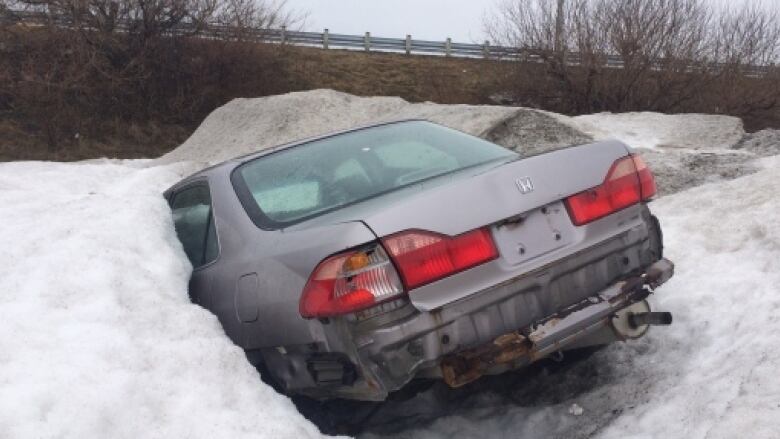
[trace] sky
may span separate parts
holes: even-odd
[[[327,27],[331,33],[354,34],[362,34],[369,30],[373,36],[402,38],[409,34],[414,38],[442,41],[449,37],[458,42],[482,42],[486,39],[482,27],[483,16],[488,8],[494,4],[497,0],[288,0],[288,6],[293,9],[308,13],[304,26],[304,30],[320,32]]]
[[[455,42],[480,43],[487,39],[483,30],[483,17],[501,0],[288,0],[288,5],[292,10],[309,13],[303,26],[304,30],[320,32],[327,27],[331,33],[354,34],[361,35],[367,31],[371,32],[373,36],[402,38],[409,34],[414,38],[441,41],[450,36]],[[780,10],[780,0],[751,0],[759,3],[771,9]],[[749,0],[706,0],[721,5],[738,5]]]

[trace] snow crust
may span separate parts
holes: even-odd
[[[562,120],[597,140],[617,139],[638,150],[650,165],[656,177],[660,194],[665,195],[706,183],[738,177],[756,171],[753,160],[764,152],[762,146],[771,136],[747,136],[739,118],[719,115],[693,114],[677,114],[671,115],[648,112],[617,113],[602,113],[566,118]],[[753,139],[742,148],[738,147],[747,138]]]
[[[614,136],[642,149],[667,194],[652,204],[665,232],[666,255],[677,264],[677,275],[654,295],[653,308],[674,312],[675,323],[634,342],[613,345],[582,361],[555,366],[539,365],[522,372],[490,377],[455,391],[438,385],[410,400],[386,404],[369,419],[365,436],[511,438],[777,438],[780,427],[780,212],[780,134],[774,130],[745,135],[739,122],[722,116],[637,114],[601,114],[573,118],[529,109],[411,104],[397,98],[361,98],[325,90],[264,98],[235,100],[213,113],[187,142],[158,161],[94,161],[71,164],[28,162],[0,164],[0,355],[0,438],[163,437],[218,437],[295,438],[318,437],[320,432],[297,412],[292,403],[263,384],[240,350],[231,343],[212,314],[188,302],[187,283],[191,268],[174,234],[170,212],[160,193],[192,169],[265,147],[360,124],[411,117],[426,118],[526,151]]]
[[[583,361],[551,372],[545,367],[528,372],[488,378],[460,393],[437,387],[409,402],[387,406],[378,415],[372,438],[391,432],[401,437],[432,438],[466,437],[471,438],[590,438],[691,439],[748,437],[766,439],[777,438],[780,431],[780,349],[780,200],[780,156],[761,162],[761,172],[725,182],[709,184],[657,200],[652,207],[661,220],[665,236],[666,256],[676,263],[676,275],[651,298],[655,309],[673,311],[675,321],[671,326],[653,328],[643,340],[614,344]],[[386,418],[406,419],[407,430],[388,428]]]
[[[733,148],[745,135],[740,118],[697,114],[668,115],[648,112],[616,114],[608,113],[571,117],[549,112],[519,107],[448,105],[428,103],[409,103],[397,97],[360,97],[331,90],[315,90],[259,98],[235,99],[212,113],[184,144],[159,159],[161,163],[189,162],[187,170],[191,173],[226,160],[270,147],[368,124],[407,119],[427,119],[489,140],[524,154],[544,152],[552,148],[611,138],[615,138],[641,150],[657,175],[660,193],[665,194],[724,178],[731,178],[755,171],[750,163],[758,148]],[[760,145],[758,137],[751,145]]]
[[[298,413],[290,400],[263,384],[241,350],[228,340],[215,316],[188,301],[187,284],[191,268],[174,233],[170,211],[160,192],[181,178],[176,166],[150,166],[150,161],[94,162],[77,164],[23,162],[0,165],[0,296],[0,438],[204,438],[227,437],[270,438],[319,438],[318,430]]]
[[[741,119],[729,116],[698,114],[676,114],[672,115],[648,112],[629,112],[627,113],[602,113],[572,117],[571,122],[574,126],[598,140],[612,138],[620,140],[635,148],[649,149],[662,148],[670,148],[709,149],[713,150],[730,148],[742,139],[744,131]]]
[[[251,99],[235,99],[210,114],[188,140],[179,147],[161,158],[162,163],[181,162],[192,162],[192,170],[215,164],[231,158],[294,141],[369,124],[408,119],[425,119],[488,139],[512,149],[541,148],[589,142],[590,137],[545,112],[524,108],[492,106],[446,105],[427,103],[409,103],[398,97],[360,97],[331,90],[315,90]]]

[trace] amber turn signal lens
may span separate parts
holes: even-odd
[[[368,266],[369,264],[369,259],[368,255],[362,252],[358,252],[350,256],[344,263],[344,269],[349,272],[358,270]]]

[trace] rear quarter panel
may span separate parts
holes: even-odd
[[[220,255],[214,263],[202,269],[201,277],[206,277],[207,299],[202,304],[218,316],[228,336],[237,344],[247,349],[276,346],[304,344],[323,339],[321,323],[316,320],[304,320],[299,313],[299,299],[309,275],[320,261],[333,253],[374,240],[376,238],[362,222],[349,222],[322,226],[312,229],[291,231],[281,230],[270,231],[259,229],[251,220],[241,205],[229,179],[230,168],[219,168],[209,171],[208,177],[211,189],[214,218],[220,246]],[[256,285],[256,291],[247,291],[252,285]],[[255,306],[256,310],[246,309]]]

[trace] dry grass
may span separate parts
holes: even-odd
[[[297,82],[307,88],[328,88],[363,96],[383,95],[388,96],[398,96],[413,102],[431,101],[440,103],[489,104],[488,96],[500,88],[500,78],[508,72],[507,68],[496,62],[477,59],[462,59],[437,56],[408,56],[400,54],[338,50],[327,51],[309,48],[290,48],[293,72],[299,78]]]
[[[0,120],[0,161],[27,160],[40,160],[73,161],[102,157],[115,158],[152,158],[163,154],[184,141],[192,131],[188,128],[176,125],[160,125],[153,122],[142,125],[135,123],[126,124],[118,123],[106,128],[106,135],[99,138],[93,138],[76,133],[61,147],[52,149],[42,135],[32,130],[22,128],[20,123],[9,120]]]
[[[400,54],[338,50],[323,50],[314,48],[288,47],[282,53],[284,71],[275,72],[287,81],[276,92],[309,90],[319,88],[328,88],[363,96],[398,96],[413,102],[431,101],[440,103],[489,104],[488,96],[500,88],[501,77],[508,74],[508,69],[501,63],[476,59],[456,59],[433,56],[408,56]],[[48,138],[31,121],[0,115],[0,161],[17,160],[79,160],[100,157],[131,158],[160,156],[179,145],[197,126],[201,119],[188,123],[172,123],[111,120],[99,122],[100,128],[80,133],[76,127],[61,134],[57,142],[60,146],[52,147]],[[267,82],[257,81],[255,71],[241,71],[237,76],[245,80],[244,86],[226,93],[223,101],[217,100],[214,107],[226,103],[233,94],[244,97],[255,97],[267,94],[263,87]],[[93,113],[83,115],[91,120],[97,119]],[[212,94],[219,84],[211,84]]]
[[[363,96],[398,96],[412,102],[429,101],[450,104],[492,104],[490,96],[502,91],[510,90],[520,82],[533,92],[520,97],[516,104],[566,112],[555,104],[556,97],[537,75],[544,75],[544,67],[537,64],[524,66],[525,74],[518,74],[518,64],[478,59],[460,59],[435,56],[408,56],[401,54],[289,47],[280,52],[284,61],[277,64],[278,70],[258,72],[236,66],[231,76],[233,85],[220,83],[218,79],[208,81],[209,88],[202,96],[211,96],[209,108],[190,121],[182,122],[153,120],[149,121],[108,120],[91,123],[90,133],[77,133],[78,129],[66,130],[59,146],[53,147],[37,126],[29,121],[0,113],[0,161],[21,160],[79,160],[100,157],[125,158],[157,157],[176,147],[188,137],[209,111],[235,97],[258,97],[269,93],[268,80],[260,78],[260,73],[285,79],[274,86],[272,93],[327,88]],[[773,110],[744,121],[749,130],[780,126],[780,112]],[[94,112],[78,116],[96,121]],[[244,82],[238,87],[234,84],[237,79]]]

